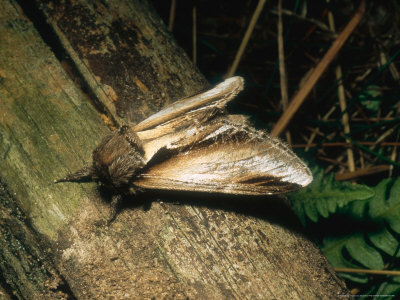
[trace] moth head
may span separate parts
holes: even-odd
[[[143,150],[141,142],[139,138],[132,128],[128,126],[122,126],[122,127],[103,138],[103,139],[93,152],[93,162],[91,166],[87,166],[75,172],[55,181],[56,183],[61,182],[74,182],[95,181],[108,187],[119,191],[122,189],[128,189],[134,178],[145,165],[143,158]]]

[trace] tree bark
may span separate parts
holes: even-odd
[[[321,298],[332,299],[347,292],[318,249],[302,232],[296,218],[282,199],[271,197],[254,198],[231,196],[196,195],[191,193],[145,194],[138,198],[128,196],[125,207],[110,226],[99,225],[99,221],[108,219],[110,194],[98,189],[94,183],[67,183],[53,184],[53,180],[78,169],[90,161],[91,151],[111,127],[128,122],[138,122],[172,101],[205,88],[206,81],[178,46],[147,2],[138,0],[104,1],[38,1],[30,6],[21,1],[22,9],[13,0],[0,0],[0,150],[2,162],[0,171],[1,221],[0,248],[2,276],[0,280],[2,290],[21,299],[53,298],[104,299],[166,298],[223,299],[310,299]],[[35,20],[33,25],[24,13]]]

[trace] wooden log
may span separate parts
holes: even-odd
[[[6,291],[24,299],[74,297],[80,299],[190,298],[199,299],[270,299],[295,299],[336,298],[346,290],[317,248],[304,235],[295,217],[281,199],[268,197],[254,198],[184,194],[144,194],[140,203],[136,197],[128,197],[126,206],[109,227],[98,225],[99,221],[107,219],[109,193],[98,190],[93,183],[74,183],[52,184],[53,180],[90,162],[90,152],[108,130],[105,123],[136,122],[153,113],[170,101],[204,88],[205,80],[175,43],[146,1],[67,1],[42,1],[40,11],[33,7],[24,7],[26,13],[43,14],[55,36],[42,35],[44,39],[59,40],[91,101],[68,76],[59,62],[14,1],[0,0],[0,150],[2,161],[0,176],[2,184],[2,220],[1,265]],[[137,205],[142,203],[152,203],[146,210]],[[16,247],[15,240],[22,241],[24,246]],[[6,239],[10,235],[18,238]]]
[[[102,123],[98,114],[87,101],[60,66],[59,62],[44,43],[31,23],[25,16],[14,1],[0,1],[0,140],[1,166],[0,170],[1,220],[1,270],[3,288],[12,295],[22,299],[38,299],[42,297],[49,299],[61,298],[62,294],[72,294],[51,260],[58,240],[58,231],[65,227],[69,219],[79,211],[82,204],[89,197],[95,197],[96,193],[90,185],[71,188],[66,186],[54,186],[53,179],[71,168],[76,168],[89,159],[97,140],[109,130]]]
[[[83,81],[88,87],[95,101],[113,118],[120,123],[130,122],[137,123],[160,109],[173,100],[192,94],[209,86],[206,80],[194,67],[181,48],[177,46],[172,37],[147,1],[111,1],[87,3],[75,0],[62,4],[57,1],[38,1],[47,18],[48,22],[79,73]]]

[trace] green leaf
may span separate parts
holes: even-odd
[[[353,233],[339,238],[329,237],[324,238],[322,247],[321,248],[324,254],[332,265],[333,267],[348,268],[366,268],[380,270],[384,268],[384,263],[381,254],[374,248],[368,245],[362,233]],[[365,274],[358,274],[348,273],[340,275],[343,277],[359,283],[365,283],[369,280]]]
[[[343,237],[337,238],[328,237],[324,239],[322,244],[321,249],[328,260],[333,267],[340,268],[360,268],[360,266],[353,263],[349,260],[345,258],[344,252],[344,248],[348,239],[351,239],[352,235],[348,235]],[[340,273],[341,277],[351,280],[351,281],[364,284],[368,282],[368,278],[365,274],[349,273]]]
[[[374,195],[374,191],[370,188],[364,185],[356,185],[345,182],[335,182],[332,174],[325,177],[322,169],[314,168],[313,170],[314,180],[310,185],[298,191],[288,194],[288,197],[292,204],[293,209],[304,225],[307,217],[312,221],[317,222],[320,216],[326,218],[337,211],[337,209],[345,206],[354,201],[370,199]]]
[[[356,200],[341,208],[337,212],[343,215],[347,215],[351,217],[351,219],[358,221],[362,221],[366,218],[369,206],[369,201],[361,200]]]
[[[400,227],[400,178],[395,179],[387,179],[383,180],[374,188],[375,194],[367,201],[354,201],[344,209],[340,213],[346,213],[348,217],[359,222],[364,225],[361,232],[356,232],[338,237],[324,237],[321,249],[334,267],[341,267],[378,269],[383,269],[385,264],[391,261],[384,261],[383,252],[389,255],[389,257],[400,257],[400,244],[398,240],[398,235]],[[371,286],[371,293],[378,295],[397,295],[400,291],[400,277],[388,277],[389,279],[383,283],[379,283],[375,280]],[[368,276],[359,274],[343,274],[342,272],[341,276],[357,283],[364,283],[368,282]]]
[[[368,85],[364,91],[358,97],[362,105],[369,110],[376,112],[378,111],[380,105],[380,101],[382,97],[382,94],[380,90],[380,87],[375,85]]]
[[[398,241],[394,235],[385,227],[381,231],[377,232],[371,232],[367,234],[369,239],[373,245],[384,252],[393,257],[400,257],[400,253],[399,249],[400,245]]]
[[[376,221],[387,223],[391,229],[395,231],[396,233],[400,233],[400,178],[397,178],[397,180],[389,179],[382,180],[375,188],[376,194],[371,200],[370,205],[369,214],[371,218]]]
[[[395,297],[400,293],[400,276],[395,276],[384,282],[379,286],[379,288],[373,293],[379,297],[375,297],[372,299],[382,299],[383,296],[385,300],[386,299],[399,299]]]
[[[371,269],[380,270],[384,268],[384,263],[381,254],[374,248],[370,246],[366,243],[366,240],[362,234],[358,234],[347,241],[345,246],[349,253],[349,255],[360,263],[365,267]]]
[[[374,222],[385,225],[381,231],[377,232],[372,232],[368,234],[369,238],[375,247],[380,249],[391,256],[400,257],[400,253],[399,249],[400,245],[395,235],[400,233],[400,178],[397,178],[397,180],[389,179],[382,180],[375,188],[375,196],[370,200],[369,215]]]

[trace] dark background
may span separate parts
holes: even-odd
[[[313,131],[319,129],[314,143],[318,143],[308,151],[308,156],[322,167],[338,173],[347,172],[346,159],[337,159],[346,154],[340,110],[337,95],[337,82],[335,74],[335,67],[340,64],[343,74],[343,82],[346,94],[352,139],[361,142],[374,142],[389,129],[398,125],[399,105],[399,82],[390,68],[396,69],[399,63],[398,55],[400,38],[399,27],[399,4],[395,1],[368,1],[364,18],[343,47],[337,57],[320,79],[288,126],[294,148],[301,151]],[[255,9],[259,1],[181,1],[177,0],[173,31],[172,32],[178,43],[192,58],[192,28],[193,24],[192,11],[195,6],[197,15],[197,66],[212,84],[221,81],[231,65]],[[338,0],[327,3],[323,1],[283,1],[283,35],[289,99],[294,96],[306,74],[314,68],[335,40],[337,35],[329,30],[328,11],[332,11],[337,33],[341,31],[351,18],[359,3],[355,1]],[[278,58],[277,33],[277,1],[267,1],[236,72],[246,79],[246,89],[232,108],[248,114],[255,120],[271,130],[282,113]],[[357,168],[378,165],[388,163],[353,146]],[[398,141],[400,131],[396,130],[383,141],[393,143],[388,146],[382,146],[374,150],[388,157],[392,155],[394,148],[390,146]],[[171,1],[153,0],[154,5],[168,27]],[[388,176],[387,172],[372,176],[355,179],[359,182],[374,184]],[[393,60],[392,67],[382,67],[382,56]],[[334,111],[327,121],[320,120],[333,106]],[[338,146],[323,147],[322,143],[338,143]],[[398,174],[398,170],[394,169],[391,174]]]

